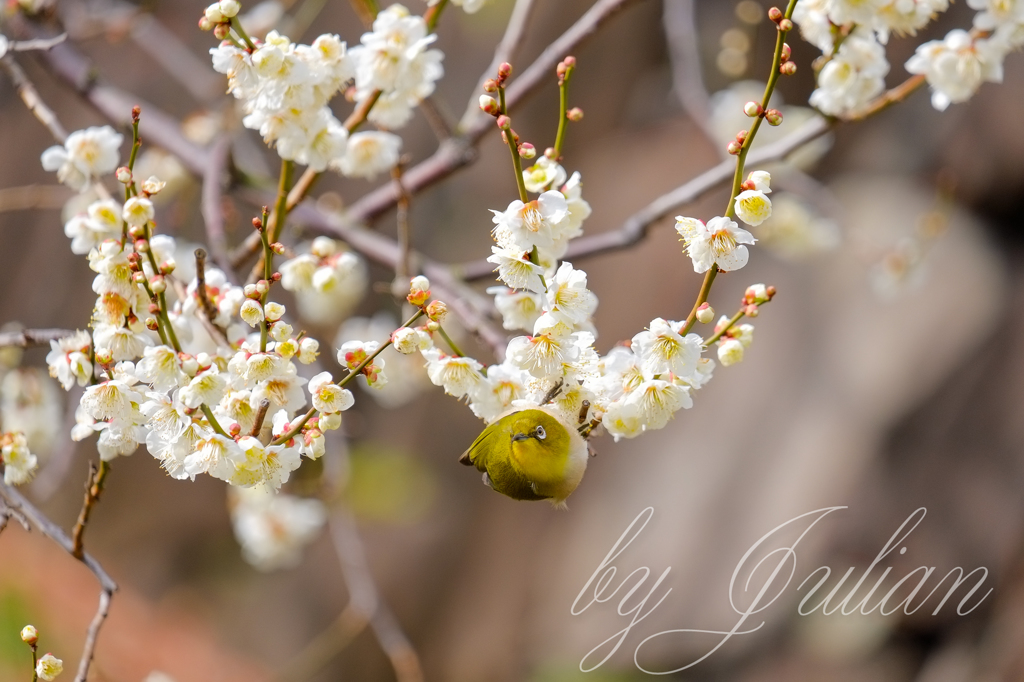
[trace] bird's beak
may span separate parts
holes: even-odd
[[[520,441],[529,439],[531,436],[525,433],[517,433],[512,436],[512,441]]]

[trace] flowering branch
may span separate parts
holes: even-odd
[[[71,336],[76,332],[72,330],[64,329],[27,329],[15,331],[0,332],[0,347],[16,347],[27,348],[34,345],[42,345]]]

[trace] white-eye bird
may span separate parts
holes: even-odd
[[[496,491],[517,500],[535,500],[548,499],[557,507],[564,507],[564,500],[577,488],[587,466],[588,450],[586,441],[575,428],[567,424],[543,407],[512,411],[487,426],[460,458],[461,464],[472,465],[484,473],[484,482]]]

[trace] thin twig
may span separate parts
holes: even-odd
[[[57,142],[62,143],[66,140],[68,134],[57,118],[56,114],[44,102],[22,68],[8,55],[0,59],[0,63],[9,74],[21,98],[31,113],[46,127]]]
[[[665,0],[663,22],[669,50],[673,90],[687,114],[697,125],[719,153],[721,158],[727,158],[726,146],[717,139],[711,118],[710,98],[702,76],[699,34],[696,21],[695,0]]]
[[[101,459],[98,469],[91,462],[83,505],[73,530],[72,537],[72,556],[81,560],[84,551],[83,546],[84,533],[92,510],[101,495],[106,477],[109,471],[109,464]]]
[[[270,400],[263,398],[260,402],[257,414],[255,419],[253,428],[250,434],[253,437],[258,437],[261,430],[270,406]]]
[[[35,345],[42,345],[71,336],[76,332],[72,330],[62,329],[27,329],[15,331],[0,332],[0,347],[7,347],[14,346],[24,348]]]
[[[108,614],[113,591],[102,589],[99,596],[99,605],[87,631],[87,636],[79,666],[74,682],[86,682],[95,650],[99,632]]]
[[[411,197],[402,184],[401,176],[405,166],[400,162],[392,171],[392,176],[400,191],[400,198],[397,205],[396,217],[397,227],[397,241],[399,248],[399,253],[395,268],[395,275],[393,293],[397,296],[401,296],[408,287],[411,276],[410,254],[411,240],[409,213]]]
[[[201,208],[206,228],[207,238],[214,262],[218,265],[230,282],[235,282],[234,270],[228,255],[228,246],[224,228],[223,197],[222,193],[230,146],[230,141],[227,135],[220,135],[211,147],[208,158],[208,165],[203,175]]]
[[[52,38],[44,39],[35,39],[12,42],[9,45],[9,50],[15,52],[40,51],[48,50],[59,44],[63,43],[69,37],[66,32]]]
[[[206,323],[204,326],[211,335],[220,345],[227,346],[231,345],[228,339],[226,330],[215,322],[219,312],[210,299],[205,279],[206,253],[204,249],[198,248],[195,252],[195,264],[196,294]],[[178,293],[180,299],[184,301],[187,296],[187,291],[183,285]]]
[[[531,12],[535,5],[535,0],[517,0],[511,14],[504,34],[495,51],[493,59],[478,81],[478,85],[474,90],[466,109],[457,127],[458,131],[465,130],[479,117],[484,116],[478,106],[478,97],[486,80],[495,76],[499,67],[503,63],[512,61],[525,35]]]

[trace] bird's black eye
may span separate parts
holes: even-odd
[[[546,432],[543,426],[537,426],[534,432],[537,439],[542,440],[546,438]]]

